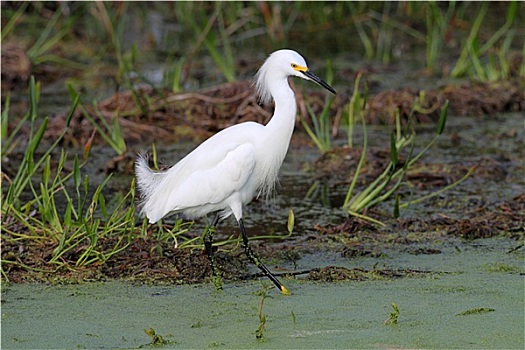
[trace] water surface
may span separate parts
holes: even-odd
[[[280,295],[274,288],[267,293],[262,312],[267,317],[263,341],[256,339],[255,332],[259,324],[258,310],[264,281],[226,282],[223,292],[216,292],[211,284],[158,286],[138,285],[121,282],[90,283],[58,286],[4,284],[2,298],[2,349],[55,348],[128,348],[149,347],[151,339],[143,330],[152,328],[168,342],[163,348],[300,348],[304,349],[337,348],[376,348],[380,349],[405,348],[491,348],[523,349],[524,345],[524,313],[523,248],[509,252],[515,247],[506,240],[492,239],[459,248],[445,247],[440,255],[400,254],[394,257],[378,259],[366,258],[348,260],[337,255],[326,256],[323,264],[348,267],[410,269],[432,272],[409,278],[325,283],[307,281],[301,278],[283,280],[294,295],[288,297]],[[392,310],[391,305],[394,301],[400,308],[398,325],[384,325]],[[298,261],[298,269],[308,268],[312,261],[318,266],[323,257],[311,256]]]

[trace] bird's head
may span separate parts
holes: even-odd
[[[295,51],[287,49],[283,49],[274,52],[269,56],[259,70],[256,76],[256,86],[262,101],[267,103],[271,98],[270,93],[267,87],[269,83],[268,80],[283,77],[294,76],[315,82],[334,94],[337,92],[334,89],[324,81],[317,76],[309,69],[305,60],[300,54]]]

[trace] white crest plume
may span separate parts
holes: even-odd
[[[258,97],[259,95],[259,100],[261,104],[266,105],[270,104],[272,101],[272,96],[268,87],[267,79],[268,73],[268,68],[270,60],[268,58],[260,68],[257,72],[254,78],[253,85],[255,86]]]

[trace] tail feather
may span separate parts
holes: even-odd
[[[163,172],[158,172],[151,170],[148,164],[149,156],[146,154],[139,154],[136,161],[135,166],[135,170],[137,182],[137,186],[140,194],[139,207],[141,210],[141,214],[148,214],[144,212],[144,206],[155,192],[158,186],[161,182],[164,177],[165,173]]]

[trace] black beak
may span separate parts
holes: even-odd
[[[301,71],[302,73],[313,81],[317,83],[329,91],[334,94],[336,94],[336,91],[329,85],[324,81],[317,76],[309,70],[305,70],[307,71]]]

